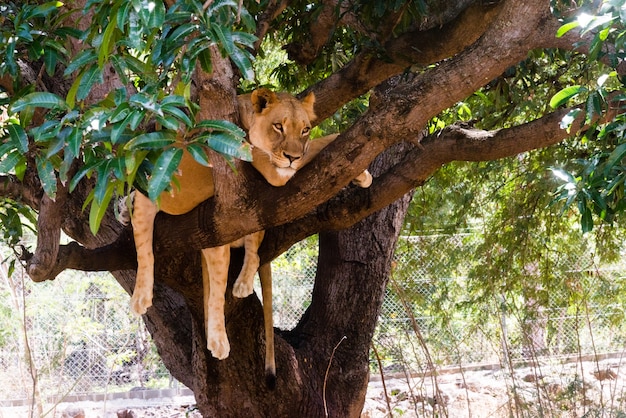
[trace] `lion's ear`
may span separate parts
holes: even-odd
[[[315,98],[315,94],[311,91],[301,102],[303,109],[307,112],[310,121],[312,121],[317,118],[316,117],[314,110]]]
[[[268,89],[264,88],[261,88],[253,91],[251,96],[251,100],[253,107],[254,112],[261,113],[268,105],[273,103],[277,101],[278,99],[275,93]]]

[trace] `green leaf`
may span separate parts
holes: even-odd
[[[246,161],[252,161],[252,157],[250,148],[250,144],[244,141],[241,141],[237,138],[222,132],[216,132],[214,133],[200,136],[198,139],[203,139],[208,146],[214,150],[224,155],[234,157]]]
[[[206,72],[210,74],[212,71],[212,62],[210,50],[207,48],[201,50],[198,54],[198,58],[202,69]]]
[[[82,51],[72,58],[71,62],[69,63],[64,72],[64,76],[68,76],[75,71],[80,69],[83,67],[96,61],[98,57],[94,49],[87,49],[89,50]]]
[[[246,134],[240,127],[233,123],[229,121],[221,120],[204,120],[195,125],[197,129],[205,129],[211,132],[214,131],[221,131],[226,132],[235,137],[239,137],[243,140]]]
[[[52,12],[58,9],[63,6],[63,2],[55,1],[53,2],[48,2],[40,5],[36,7],[29,13],[27,18],[29,19],[37,17],[41,17],[49,15]]]
[[[579,94],[587,91],[587,88],[579,85],[574,86],[566,87],[554,95],[550,101],[550,105],[552,108],[556,108],[561,105],[565,103],[570,99],[575,96]]]
[[[189,116],[181,109],[175,106],[163,106],[162,109],[164,113],[167,113],[177,118],[178,120],[183,122],[186,126],[191,128],[193,126],[193,122]]]
[[[563,25],[557,30],[556,37],[559,38],[561,37],[571,30],[575,28],[580,26],[580,22],[578,20],[574,20]]]
[[[108,24],[107,25],[103,35],[101,43],[99,47],[98,54],[98,67],[102,69],[107,58],[111,51],[113,51],[115,41],[113,41],[113,36],[117,28],[117,13],[113,13]]]
[[[6,128],[9,132],[10,137],[19,151],[24,155],[28,150],[28,139],[27,135],[25,131],[21,126],[17,124],[10,123],[6,125]]]
[[[58,62],[58,54],[56,50],[47,47],[44,51],[44,62],[47,74],[53,76],[55,71],[57,60]]]
[[[129,102],[134,105],[138,105],[144,109],[152,112],[156,114],[162,115],[162,112],[158,103],[153,100],[153,98],[145,94],[138,93],[131,96]]]
[[[82,100],[86,98],[90,92],[93,86],[96,82],[101,83],[103,81],[101,69],[97,65],[93,65],[84,71],[80,84],[76,92],[76,100]]]
[[[593,92],[595,93],[590,94],[587,100],[586,107],[586,117],[587,121],[591,121],[596,115],[600,116],[602,113],[602,107],[600,94],[597,92]]]
[[[176,139],[176,133],[169,131],[158,131],[138,135],[128,142],[124,147],[129,150],[146,149],[152,149],[156,150],[161,149],[173,144]]]
[[[46,194],[52,198],[54,198],[56,194],[57,188],[57,180],[54,167],[50,160],[47,159],[40,155],[36,155],[36,165],[39,178],[42,186]]]
[[[78,156],[80,152],[80,149],[82,141],[82,130],[77,127],[73,127],[72,132],[68,135],[67,142],[68,148],[74,156]]]
[[[89,217],[89,224],[92,234],[96,235],[99,229],[102,220],[105,214],[110,202],[113,195],[113,191],[115,190],[115,183],[110,182],[106,188],[106,191],[101,201],[98,201],[95,199],[92,200]]]
[[[582,213],[581,216],[581,224],[582,232],[585,233],[589,232],[593,230],[593,226],[594,224],[591,210],[589,208],[585,208]]]
[[[157,122],[161,124],[163,128],[174,131],[178,130],[179,126],[179,121],[177,118],[170,116],[164,116],[162,117],[157,115],[156,118]]]
[[[617,18],[610,14],[606,14],[604,15],[598,16],[594,16],[588,23],[588,24],[583,27],[583,30],[581,34],[583,34],[605,24],[609,23],[615,19]]]
[[[241,49],[236,48],[230,55],[231,59],[241,72],[242,76],[245,80],[253,81],[255,79],[255,75],[251,60],[249,57],[250,55],[245,51]]]
[[[14,170],[16,166],[21,160],[26,159],[23,155],[16,150],[13,151],[3,156],[0,162],[0,173],[7,174]]]
[[[223,49],[229,56],[232,55],[236,47],[233,40],[232,33],[229,28],[222,26],[216,24],[211,26],[211,30],[216,36],[219,41],[220,45]]]
[[[65,110],[69,110],[69,107],[65,101],[57,95],[49,92],[33,92],[15,101],[11,106],[11,112],[19,112],[28,107],[40,107],[49,109],[58,108]]]
[[[172,176],[176,169],[177,169],[183,154],[183,150],[179,148],[168,148],[160,155],[155,164],[149,183],[148,190],[148,194],[151,200],[155,201],[162,192],[168,187],[171,182]]]
[[[134,184],[136,175],[142,163],[150,151],[142,150],[131,153],[127,153],[125,156],[126,180],[127,184],[132,185]]]
[[[198,163],[205,166],[209,167],[210,163],[204,146],[200,144],[195,143],[187,145],[187,150]]]
[[[621,162],[626,155],[626,143],[622,143],[615,148],[611,153],[608,158],[606,164],[605,173],[604,171],[605,177],[609,175],[611,169],[617,164]]]

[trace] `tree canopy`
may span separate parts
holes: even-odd
[[[159,215],[155,225],[155,252],[157,260],[157,302],[145,318],[167,364],[195,391],[205,415],[229,402],[208,395],[229,378],[210,377],[210,372],[227,370],[201,352],[196,321],[202,317],[197,250],[226,243],[264,228],[267,232],[260,254],[266,263],[306,236],[320,232],[320,258],[313,305],[295,329],[279,337],[279,359],[322,359],[337,341],[316,334],[337,319],[332,314],[341,302],[346,312],[339,327],[350,327],[350,319],[366,312],[363,329],[354,329],[355,344],[349,376],[359,382],[336,409],[355,416],[362,393],[363,361],[390,266],[392,249],[407,207],[407,196],[444,166],[439,185],[468,203],[462,210],[476,210],[473,185],[498,174],[519,173],[519,195],[529,210],[549,206],[551,189],[566,205],[577,204],[585,231],[591,230],[595,216],[610,221],[623,209],[623,117],[620,106],[623,73],[623,2],[616,0],[601,3],[546,1],[365,1],[205,1],[90,0],[83,2],[9,2],[0,7],[0,134],[0,193],[6,201],[1,214],[5,240],[18,247],[25,218],[37,226],[37,248],[23,250],[22,258],[33,281],[49,280],[65,269],[112,271],[124,289],[131,292],[136,264],[131,231],[115,221],[116,200],[136,188],[155,198],[168,187],[182,155],[177,138],[199,163],[213,166],[216,195],[189,213],[178,217]],[[282,188],[271,187],[249,166],[250,148],[238,123],[235,95],[263,85],[304,95],[315,92],[316,133],[341,132],[341,136]],[[426,197],[438,206],[414,204],[409,222],[416,224],[429,218],[450,226],[469,221],[469,217],[450,217],[446,193]],[[298,395],[312,416],[320,414],[320,372],[308,392],[291,386],[279,392],[284,415]],[[340,298],[351,282],[338,283],[342,264],[351,279],[364,278],[353,305]],[[246,314],[259,320],[258,303],[232,304],[233,325],[246,323]],[[351,179],[369,166],[376,180],[368,190],[346,187]],[[283,374],[294,379],[305,371],[297,364]],[[483,162],[478,165],[447,167],[453,161]],[[74,241],[61,246],[61,230]],[[492,161],[519,154],[517,161]],[[530,156],[527,151],[557,145]],[[258,337],[242,334],[248,345]],[[234,352],[233,357],[249,361],[247,355]],[[350,261],[363,259],[363,270]],[[535,168],[552,167],[551,175]],[[353,226],[346,234],[333,232]]]

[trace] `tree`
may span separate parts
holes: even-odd
[[[158,215],[155,225],[156,283],[154,305],[144,317],[165,364],[173,375],[193,390],[204,416],[359,416],[367,387],[369,346],[390,269],[393,251],[412,189],[424,183],[440,167],[452,161],[488,161],[555,144],[596,120],[595,112],[572,113],[568,94],[554,101],[555,110],[544,103],[531,119],[512,123],[459,124],[462,115],[437,125],[441,113],[477,92],[487,91],[528,57],[529,52],[549,48],[591,53],[599,35],[572,30],[555,36],[564,21],[571,20],[574,12],[558,2],[535,1],[476,2],[472,1],[358,2],[245,1],[242,7],[230,1],[93,1],[65,6],[57,2],[10,4],[0,9],[2,35],[0,71],[4,111],[0,193],[11,203],[7,218],[29,207],[38,212],[36,250],[22,254],[28,273],[34,281],[52,280],[63,269],[110,271],[127,293],[132,291],[136,264],[131,231],[115,221],[113,198],[135,186],[156,197],[168,185],[180,155],[171,146],[176,135],[189,135],[188,148],[199,161],[210,160],[215,174],[216,195],[185,216]],[[263,382],[263,329],[261,307],[255,296],[238,301],[227,295],[227,329],[232,348],[229,358],[218,362],[205,350],[199,249],[224,244],[262,228],[268,230],[260,254],[265,263],[308,235],[320,233],[320,254],[312,304],[294,329],[277,332],[277,388],[271,391]],[[282,44],[292,61],[277,66],[274,74],[283,85],[315,92],[319,122],[335,115],[357,97],[368,104],[334,142],[283,188],[270,187],[244,160],[248,157],[240,132],[226,121],[237,122],[236,87],[254,85],[253,57],[261,67],[265,49]],[[366,190],[345,186],[368,165],[375,177],[374,185]],[[19,236],[19,224],[13,221],[4,233],[8,238]],[[230,270],[239,271],[241,254],[235,253]],[[75,242],[59,245],[61,229]],[[570,115],[570,130],[561,129],[560,121]],[[550,67],[564,68],[569,62],[549,62]],[[561,88],[556,75],[552,94]],[[601,97],[599,108],[608,103],[610,97]]]

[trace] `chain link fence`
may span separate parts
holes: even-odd
[[[541,280],[528,280],[528,286],[502,286],[496,291],[484,292],[475,273],[475,251],[480,239],[475,233],[454,235],[401,238],[393,271],[382,308],[373,346],[371,367],[374,372],[382,365],[384,371],[423,372],[446,366],[512,362],[545,356],[585,355],[623,350],[626,337],[624,330],[625,272],[619,265],[597,266],[589,250],[567,255],[556,254],[548,277],[555,287],[542,289]],[[142,322],[129,313],[128,297],[111,276],[66,272],[54,282],[34,284],[19,269],[11,276],[3,265],[0,284],[0,367],[0,400],[33,398],[33,387],[45,392],[34,396],[60,398],[69,394],[79,394],[128,391],[135,387],[162,388],[172,386],[173,380],[161,362]],[[273,263],[275,326],[287,330],[295,325],[310,303],[317,261],[316,239],[310,239],[295,246]],[[524,273],[537,278],[541,273],[531,267]]]

